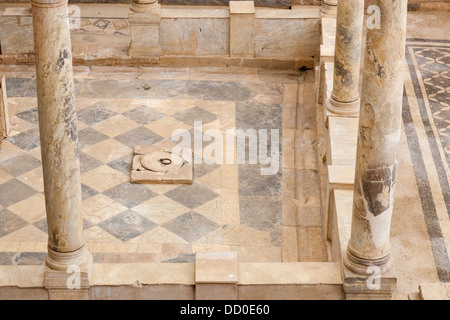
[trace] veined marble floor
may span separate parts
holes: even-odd
[[[278,173],[266,176],[261,175],[259,165],[213,164],[194,164],[194,185],[136,185],[129,182],[132,150],[137,145],[151,145],[169,138],[175,129],[193,130],[193,121],[203,121],[203,131],[214,128],[224,132],[228,129],[280,129],[280,138],[283,131],[283,117],[292,117],[288,111],[296,107],[298,87],[302,80],[300,72],[276,73],[225,73],[197,72],[187,69],[149,69],[142,74],[142,69],[128,68],[121,69],[93,67],[88,77],[79,70],[75,73],[85,240],[97,263],[170,262],[193,262],[195,251],[218,250],[237,250],[241,262],[292,261],[291,253],[296,257],[297,238],[284,235],[284,222],[295,220],[295,209],[285,204],[293,197],[293,184],[284,173],[292,164],[287,158],[283,158]],[[0,265],[39,265],[44,263],[47,241],[44,195],[40,155],[36,93],[34,79],[27,77],[16,78],[8,77],[7,82],[8,103],[12,127],[11,136],[2,142],[0,155]],[[286,152],[293,159],[293,149]]]

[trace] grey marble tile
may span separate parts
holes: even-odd
[[[83,152],[80,152],[80,169],[81,173],[87,172],[100,166],[103,164],[102,162],[87,154]]]
[[[36,107],[31,109],[30,109],[17,114],[15,115],[19,118],[29,123],[34,125],[38,125],[38,120],[39,122],[38,115],[38,108]]]
[[[123,183],[119,185],[108,190],[102,193],[114,200],[119,202],[129,208],[135,207],[143,202],[148,200],[158,195],[152,191],[144,185],[127,183]]]
[[[34,128],[29,130],[7,138],[8,141],[25,151],[29,151],[34,149],[40,146],[40,139],[39,130],[38,128]]]
[[[99,143],[105,140],[109,139],[109,137],[92,128],[88,127],[78,132],[79,145],[80,149]]]
[[[15,252],[0,252],[0,265],[13,265],[13,261],[14,257],[17,253]]]
[[[7,235],[28,225],[28,222],[27,222],[18,216],[6,209],[4,209],[0,211],[0,238]]]
[[[281,200],[274,201],[262,196],[243,196],[239,195],[239,200],[241,223],[257,230],[270,231],[277,225],[281,225],[282,219],[282,204]]]
[[[81,110],[77,112],[77,119],[91,126],[92,125],[110,118],[117,114],[111,110],[107,108],[108,103],[104,100],[100,100],[92,105]]]
[[[228,6],[230,0],[160,0],[159,3],[166,5],[194,5],[215,6]],[[284,8],[290,8],[290,0],[256,0],[254,6],[261,7]]]
[[[194,263],[195,261],[195,254],[193,253],[191,254],[181,254],[174,258],[162,261],[164,263]]]
[[[44,265],[45,261],[46,253],[44,252],[20,252],[14,257],[13,264],[16,265]]]
[[[218,164],[213,164],[215,163],[211,164],[194,164],[193,167],[194,180],[220,167]]]
[[[7,96],[10,97],[37,97],[36,90],[36,80],[31,78],[6,78]],[[75,79],[74,84],[75,95],[78,96],[81,91],[83,80]]]
[[[205,236],[215,230],[221,227],[220,225],[201,215],[196,212],[191,210],[191,211],[184,214],[162,225],[166,229],[182,238],[191,243]]]
[[[17,177],[28,172],[29,171],[41,166],[41,162],[32,156],[27,154],[22,155],[18,156],[8,159],[4,161],[0,162],[0,169],[15,177]]]
[[[164,139],[157,134],[143,127],[140,127],[115,137],[114,139],[131,148],[134,149],[135,146],[150,146]]]
[[[192,97],[197,99],[206,100],[234,101],[243,101],[251,99],[255,97],[258,94],[242,83],[230,81],[231,82],[211,81],[188,81],[187,88],[187,94]]]
[[[112,99],[117,98],[133,98],[137,99],[142,98],[165,99],[181,99],[185,98],[186,84],[186,80],[154,80],[132,79],[113,79],[98,80],[86,79],[83,83],[83,88],[81,94],[82,97],[89,98],[102,98],[107,96]]]
[[[190,209],[193,209],[206,203],[210,201],[219,196],[217,193],[199,184],[195,183],[191,185],[182,185],[165,193],[164,195],[169,198],[180,203]]]
[[[6,208],[33,195],[37,193],[37,191],[23,183],[15,179],[11,179],[5,183],[0,185],[0,205]]]
[[[219,118],[218,116],[204,109],[198,107],[194,107],[174,114],[173,113],[172,117],[187,124],[191,126],[194,126],[194,121],[201,121],[203,125],[204,124],[208,123],[215,120]]]
[[[282,108],[280,104],[269,103],[265,103],[250,101],[245,102],[238,102],[236,105],[236,128],[239,129],[249,129],[249,128],[257,130],[262,129],[282,129]],[[280,134],[281,137],[281,131]]]
[[[127,210],[99,224],[98,226],[122,241],[125,242],[138,236],[152,229],[157,226],[156,224],[135,212],[131,210]]]
[[[115,160],[109,163],[108,162],[108,166],[112,167],[112,168],[117,170],[127,175],[130,175],[132,168],[132,160],[133,156],[131,153],[130,155],[126,155],[125,157]]]
[[[247,166],[243,165],[238,167],[239,187],[239,195],[246,196],[261,196],[266,197],[267,200],[279,200],[282,195],[282,174],[280,170],[276,175],[261,175],[259,167],[255,166]]]
[[[81,184],[82,194],[82,199],[83,201],[99,193],[95,190],[84,184]]]
[[[148,106],[144,105],[143,105],[128,111],[122,114],[123,115],[128,118],[139,124],[144,125],[160,119],[165,117],[166,115]]]

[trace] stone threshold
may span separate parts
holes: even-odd
[[[237,263],[236,299],[296,299],[300,300],[309,299],[330,299],[337,300],[344,299],[343,284],[339,263],[323,263],[319,262],[287,263]],[[89,299],[181,299],[196,299],[196,290],[204,284],[196,280],[197,276],[195,263],[175,263],[171,264],[151,263],[136,263],[134,264],[94,264],[92,274],[91,285],[88,291]],[[0,266],[0,299],[49,299],[48,291],[44,287],[44,266]],[[210,279],[208,284],[220,288],[227,284],[220,281],[215,282]]]

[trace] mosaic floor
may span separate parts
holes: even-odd
[[[149,73],[137,79],[121,79],[119,74],[113,79],[110,74],[97,75],[92,79],[83,79],[76,75],[77,106],[85,239],[96,263],[173,262],[193,262],[195,252],[201,250],[238,250],[240,261],[283,261],[283,245],[296,249],[296,238],[283,238],[283,215],[287,215],[282,199],[294,188],[283,180],[282,164],[275,175],[260,175],[260,164],[194,164],[194,185],[136,185],[129,182],[132,149],[137,145],[150,145],[169,139],[175,128],[193,132],[193,121],[202,121],[204,131],[217,128],[221,133],[230,128],[278,129],[282,132],[285,95],[296,95],[300,74],[261,75],[255,74],[187,74],[186,70],[167,72]],[[47,237],[38,127],[37,106],[34,80],[30,78],[7,78],[7,91],[12,130],[12,135],[1,143],[0,159],[0,265],[34,265],[43,263],[46,251]],[[210,142],[204,142],[204,152]]]

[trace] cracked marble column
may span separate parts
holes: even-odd
[[[157,0],[131,0],[130,8],[131,12],[129,14],[128,20],[130,25],[131,35],[131,41],[129,51],[130,56],[162,56],[162,50],[160,44],[160,33],[161,11],[161,6]]]
[[[334,115],[338,116],[357,117],[359,114],[360,105],[359,82],[359,78],[361,63],[361,48],[363,31],[364,9],[364,0],[347,0],[343,1],[339,1],[337,14],[336,31],[335,51],[334,72],[333,89],[327,103],[327,110]]]
[[[322,3],[321,14],[325,16],[336,16],[337,12],[338,0],[323,0]]]
[[[369,5],[377,5],[381,10],[381,28],[368,28],[366,43],[360,116],[352,224],[351,236],[344,261],[346,267],[357,274],[366,275],[369,267],[377,266],[382,275],[388,272],[393,265],[390,249],[390,230],[394,201],[394,195],[397,173],[397,153],[402,127],[402,105],[404,78],[403,74],[405,51],[407,0],[371,0]]]
[[[86,283],[86,276],[90,273],[91,257],[85,246],[82,234],[83,226],[81,199],[80,167],[78,147],[78,138],[70,35],[67,0],[31,0],[32,8],[35,53],[36,59],[36,78],[41,148],[45,195],[48,230],[48,250],[46,258],[45,279],[45,286],[49,288],[66,289],[68,268],[79,268],[82,285]]]

